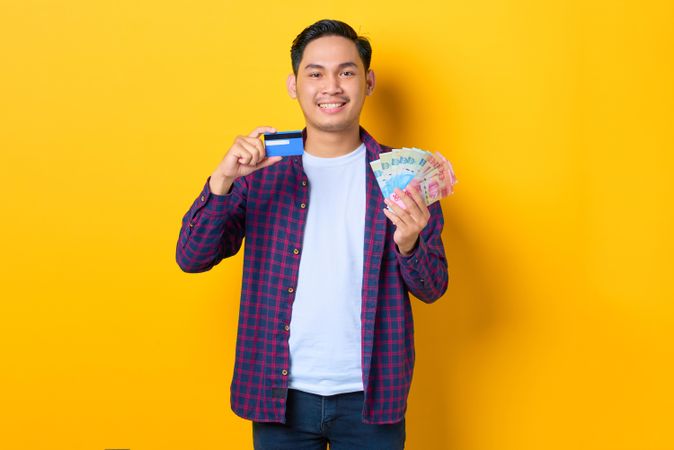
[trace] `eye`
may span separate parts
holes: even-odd
[[[354,76],[356,74],[352,71],[344,71],[343,73],[342,71],[342,75],[348,77]]]
[[[316,78],[320,77],[320,73],[316,72],[311,72],[307,75],[311,78]]]

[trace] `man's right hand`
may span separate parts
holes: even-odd
[[[218,195],[224,195],[228,193],[232,185],[237,178],[247,175],[257,170],[274,164],[283,158],[279,156],[267,158],[263,142],[258,138],[264,133],[276,133],[276,128],[264,126],[255,129],[247,136],[237,136],[233,144],[211,176],[209,184],[212,193]]]

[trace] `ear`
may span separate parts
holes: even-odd
[[[366,95],[371,95],[374,89],[375,85],[375,76],[374,71],[370,70],[369,70],[366,77]]]
[[[296,83],[296,76],[293,74],[289,74],[286,82],[287,86],[287,90],[291,98],[295,99],[297,98]]]

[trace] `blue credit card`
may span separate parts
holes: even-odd
[[[303,155],[304,149],[301,129],[297,131],[289,131],[273,133],[265,133],[264,136],[265,151],[267,156],[282,156]]]

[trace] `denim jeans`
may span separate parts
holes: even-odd
[[[379,425],[362,423],[362,412],[364,397],[363,391],[327,396],[317,395],[296,390],[289,389],[286,406],[286,423],[252,422],[254,447],[257,450],[325,450],[329,442],[330,450],[395,450],[404,449],[405,435],[405,420],[394,424],[385,424]]]

